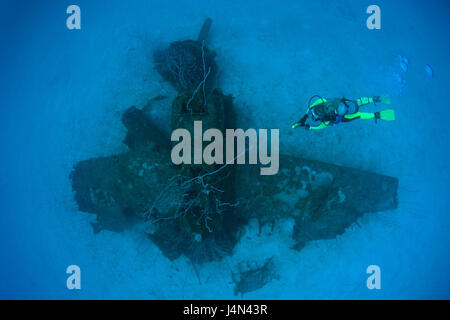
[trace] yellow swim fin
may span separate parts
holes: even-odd
[[[381,95],[379,98],[381,103],[383,104],[387,104],[387,105],[391,104],[391,100],[389,95],[385,94],[386,95]]]
[[[391,109],[386,109],[388,110],[383,110],[379,112],[380,116],[380,119],[383,120],[387,121],[391,121],[395,120],[395,111]]]

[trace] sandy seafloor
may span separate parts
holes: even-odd
[[[134,1],[77,1],[82,13],[82,30],[70,31],[65,28],[67,1],[0,1],[1,64],[0,117],[1,249],[0,298],[38,298],[225,299],[234,298],[231,271],[241,261],[273,256],[280,277],[259,290],[244,294],[245,299],[295,299],[314,298],[339,299],[450,298],[449,223],[449,81],[448,4],[444,1],[376,1],[382,11],[382,30],[368,30],[365,25],[367,1]],[[94,236],[90,223],[95,216],[77,211],[68,177],[73,165],[79,160],[127,151],[122,142],[125,130],[120,120],[121,113],[131,105],[144,106],[149,98],[162,94],[173,98],[177,92],[153,70],[152,50],[166,46],[171,41],[195,38],[206,16],[214,19],[209,46],[216,51],[221,89],[235,97],[235,105],[244,128],[280,128],[281,152],[399,177],[399,206],[396,210],[367,215],[334,240],[310,242],[301,252],[291,250],[292,221],[280,221],[273,233],[256,234],[257,226],[253,222],[230,258],[199,267],[200,284],[190,263],[184,257],[171,262],[137,228],[118,233],[104,231]],[[315,94],[353,98],[389,93],[398,118],[394,122],[357,121],[317,132],[290,129],[291,122],[298,119],[309,97]],[[78,264],[82,271],[82,291],[66,290],[66,266]],[[382,290],[368,290],[366,286],[366,267],[372,264],[380,265],[382,274]],[[153,116],[168,131],[168,107],[154,110]],[[399,65],[398,55],[409,58],[409,69],[405,72]],[[424,70],[427,63],[435,70],[433,79]]]

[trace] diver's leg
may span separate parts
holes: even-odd
[[[372,119],[376,117],[375,113],[357,112],[356,113],[350,114],[344,116],[345,121],[344,122],[352,121],[358,119],[364,119],[362,120],[368,119]]]
[[[365,119],[370,119],[379,118],[379,112],[372,113],[360,112],[360,119],[367,120]]]
[[[358,106],[358,107],[366,105],[374,102],[374,98],[370,97],[361,97],[356,100],[356,102]]]
[[[394,110],[390,109],[385,109],[387,110],[383,110],[372,113],[358,112],[354,114],[346,115],[345,114],[344,119],[346,119],[346,121],[351,121],[357,119],[361,119],[365,120],[370,119],[375,119],[376,122],[378,119],[387,121],[391,121],[395,120],[395,114]]]
[[[390,98],[389,95],[380,95],[382,96],[366,97],[362,97],[356,100],[357,105],[360,106],[366,105],[372,103],[376,104],[378,103],[387,104],[391,104]]]

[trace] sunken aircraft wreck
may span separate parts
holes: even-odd
[[[96,222],[92,224],[95,233],[105,230],[120,232],[135,223],[141,224],[149,238],[167,258],[172,260],[184,255],[195,264],[217,260],[231,254],[240,237],[242,229],[250,219],[259,219],[260,225],[272,224],[278,219],[290,217],[295,221],[293,236],[296,249],[301,250],[309,241],[334,238],[363,215],[396,208],[398,182],[395,178],[355,169],[291,156],[280,151],[280,173],[270,176],[260,175],[258,165],[220,165],[192,164],[174,165],[170,158],[172,143],[169,137],[154,124],[142,109],[131,107],[122,114],[122,121],[128,131],[123,142],[128,148],[128,152],[80,161],[74,167],[70,175],[74,196],[80,211],[96,214]],[[214,59],[215,53],[206,46],[211,20],[207,18],[197,39],[172,42],[167,49],[154,51],[155,69],[178,90],[178,95],[171,103],[171,127],[193,130],[193,121],[202,120],[204,130],[214,128],[221,130],[235,127],[237,116],[233,107],[233,98],[214,86],[217,69]],[[243,293],[262,287],[272,273],[266,262],[261,268],[242,273],[236,283],[236,292]],[[249,283],[250,279],[260,279],[262,283]],[[253,276],[247,277],[246,272]]]

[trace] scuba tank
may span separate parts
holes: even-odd
[[[334,99],[326,100],[323,102],[319,102],[318,104],[314,105],[310,108],[311,114],[313,116],[313,120],[317,121],[318,120],[324,122],[330,121],[334,122],[336,120],[337,114],[336,110],[338,110],[340,103],[341,105],[342,99],[338,98],[332,98]]]

